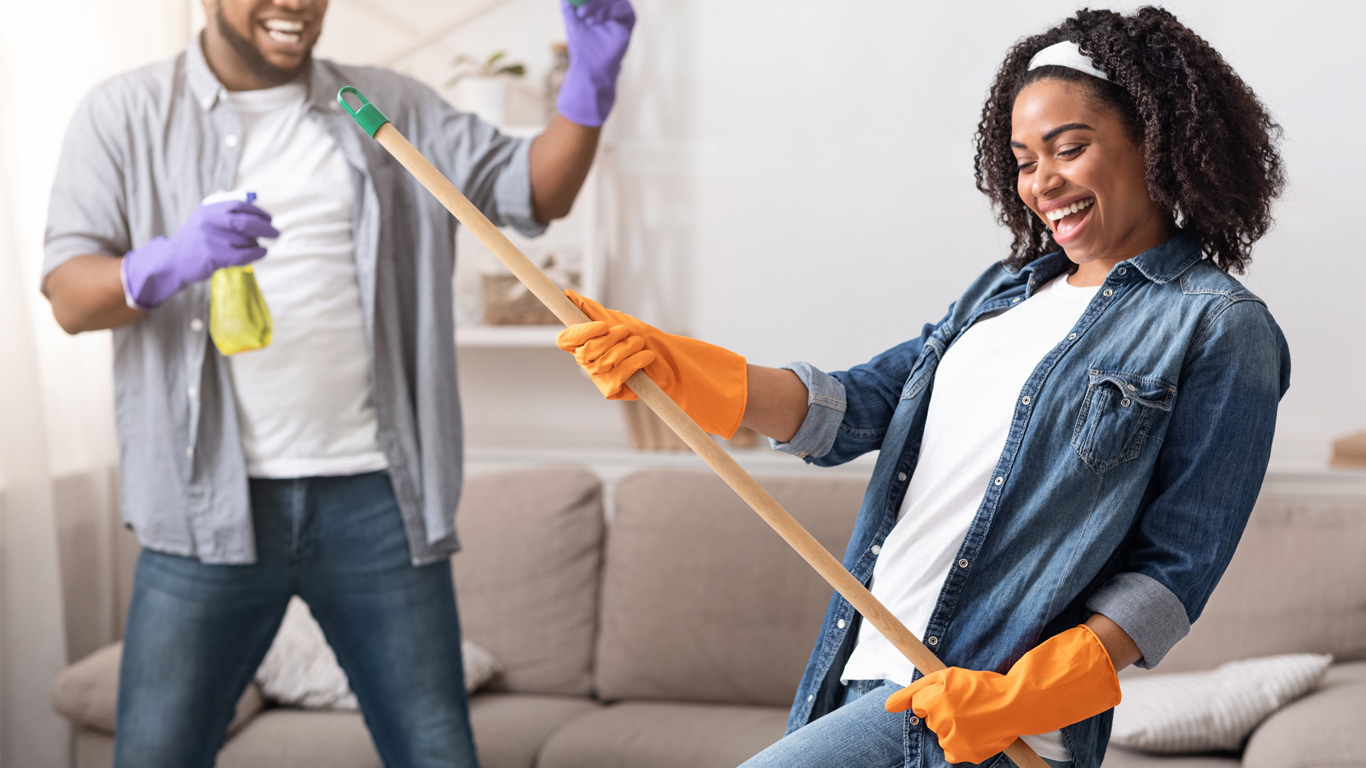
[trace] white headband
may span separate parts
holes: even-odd
[[[1035,54],[1030,61],[1027,69],[1032,70],[1042,66],[1059,66],[1074,69],[1107,81],[1110,79],[1105,72],[1096,67],[1091,59],[1082,53],[1077,43],[1069,41],[1063,41],[1047,47]]]

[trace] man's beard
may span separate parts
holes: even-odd
[[[220,4],[217,13],[217,22],[220,33],[254,76],[269,86],[281,85],[293,81],[311,62],[312,48],[307,50],[303,59],[298,66],[289,69],[278,67],[270,63],[250,41],[235,31],[228,23]]]

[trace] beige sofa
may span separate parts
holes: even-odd
[[[612,487],[611,521],[604,523],[603,486],[594,474],[577,468],[549,467],[471,478],[459,518],[465,550],[455,557],[455,578],[465,635],[497,656],[505,670],[471,698],[472,717],[483,768],[731,768],[782,735],[789,703],[830,593],[824,583],[718,480],[704,471],[656,469],[630,475]],[[1231,570],[1190,637],[1173,651],[1160,671],[1199,669],[1233,658],[1294,651],[1334,652],[1338,659],[1321,689],[1275,714],[1258,728],[1243,754],[1159,759],[1111,749],[1105,768],[1225,766],[1366,766],[1366,749],[1358,735],[1366,719],[1366,505],[1264,503],[1258,508]],[[254,688],[245,694],[218,764],[227,767],[374,768],[380,765],[358,714],[270,708]],[[110,765],[119,646],[115,643],[68,668],[54,685],[53,705],[75,725],[78,767]],[[857,477],[805,475],[762,478],[764,484],[828,549],[841,554],[864,488]]]

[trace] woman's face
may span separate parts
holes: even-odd
[[[1131,139],[1118,112],[1099,105],[1089,90],[1082,84],[1047,77],[1024,86],[1013,106],[1011,143],[1018,167],[1017,190],[1022,201],[1045,222],[1070,260],[1082,266],[1081,273],[1103,277],[1112,265],[1165,242],[1175,231],[1169,216],[1149,197],[1144,172],[1143,149]]]

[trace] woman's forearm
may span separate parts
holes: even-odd
[[[751,365],[747,365],[748,389],[745,412],[741,424],[769,437],[785,442],[790,441],[804,422],[808,409],[808,391],[798,376],[790,370]]]

